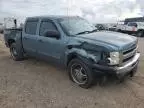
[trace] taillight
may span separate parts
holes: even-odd
[[[136,27],[132,27],[132,31],[136,31]]]

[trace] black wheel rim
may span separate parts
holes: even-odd
[[[83,84],[87,83],[88,77],[87,73],[83,66],[80,64],[75,63],[75,65],[74,63],[71,67],[71,75],[74,82],[80,85]]]

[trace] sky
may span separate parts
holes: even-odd
[[[3,18],[9,17],[13,17],[18,19],[19,21],[23,22],[26,17],[31,16],[50,15],[75,15],[83,17],[94,23],[111,23],[115,22],[119,20],[122,20],[126,18],[135,17],[139,17],[144,16],[144,0],[0,0],[0,21],[3,21]]]

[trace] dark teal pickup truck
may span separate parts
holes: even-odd
[[[82,18],[76,16],[72,17],[64,16],[41,16],[39,17],[31,17],[27,18],[23,28],[9,29],[5,29],[4,34],[5,42],[6,46],[10,48],[11,55],[13,59],[17,61],[19,60],[23,60],[26,55],[32,56],[38,58],[50,61],[53,61],[62,65],[66,67],[71,80],[73,81],[81,87],[86,88],[91,86],[95,79],[94,74],[100,74],[105,76],[108,75],[116,75],[114,76],[120,79],[128,75],[133,76],[136,71],[140,55],[141,54],[137,51],[138,45],[137,46],[138,41],[137,38],[129,35],[113,32],[101,32],[97,31],[95,27],[91,24]]]

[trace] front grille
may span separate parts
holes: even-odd
[[[137,45],[134,46],[128,49],[123,51],[122,54],[123,58],[122,56],[122,63],[126,63],[130,61],[132,58],[133,60],[133,58],[135,55],[137,51]]]
[[[136,47],[129,49],[123,52],[124,55],[129,53],[133,51]]]
[[[133,55],[129,57],[125,59],[124,58],[122,62],[124,63],[130,60],[135,56]]]

